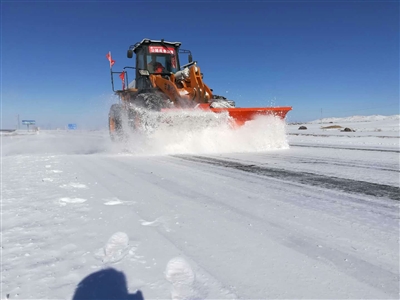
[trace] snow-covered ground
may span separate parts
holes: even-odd
[[[87,131],[42,131],[37,134],[20,131],[2,135],[1,221],[1,298],[17,299],[301,299],[399,299],[399,116],[369,116],[343,119],[325,119],[305,124],[287,125],[272,119],[261,119],[234,132],[226,128],[169,131],[163,129],[147,140],[135,135],[130,142],[122,145],[110,143],[107,132]],[[341,132],[347,127],[355,131]]]

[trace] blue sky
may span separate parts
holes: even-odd
[[[64,127],[67,123],[77,123],[80,128],[106,128],[108,108],[115,101],[111,88],[108,62],[104,55],[110,50],[115,61],[114,72],[134,63],[125,56],[129,45],[146,38],[182,42],[182,48],[191,50],[204,76],[204,80],[216,93],[236,101],[237,107],[292,106],[293,110],[288,115],[289,122],[314,120],[323,117],[382,114],[387,115],[399,114],[399,1],[175,1],[14,1],[1,1],[1,74],[2,128],[15,128],[18,114],[21,119],[35,119],[38,125],[44,128]],[[121,84],[116,76],[116,85]]]

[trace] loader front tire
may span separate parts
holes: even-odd
[[[135,101],[137,105],[137,106],[142,107],[148,110],[155,111],[161,111],[161,109],[170,107],[171,102],[169,100],[165,100],[161,94],[155,93],[143,93],[138,95]]]
[[[124,111],[122,105],[118,104],[113,104],[110,109],[109,116],[109,131],[110,137],[112,141],[122,141],[124,137],[123,122],[123,117]]]

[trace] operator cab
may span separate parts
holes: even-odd
[[[154,40],[144,39],[129,48],[127,55],[129,59],[133,57],[133,51],[136,55],[136,88],[141,89],[147,89],[151,87],[148,75],[153,74],[158,74],[167,76],[180,70],[180,67],[178,53],[181,42],[169,42],[162,40]]]

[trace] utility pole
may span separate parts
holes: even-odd
[[[322,119],[323,111],[321,107],[321,113],[320,122],[322,125]]]

